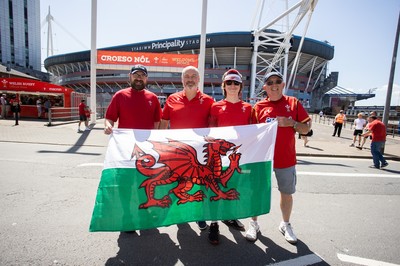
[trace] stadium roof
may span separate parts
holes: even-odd
[[[371,98],[375,97],[375,94],[359,94],[352,91],[348,89],[344,88],[340,86],[336,86],[324,94],[330,97],[354,97],[356,101],[357,100],[362,100]]]

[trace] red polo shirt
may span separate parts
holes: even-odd
[[[251,118],[252,106],[248,103],[242,101],[235,103],[228,102],[225,99],[220,101],[213,104],[211,108],[210,117],[210,127],[234,126],[235,125],[246,125],[251,123]]]
[[[289,96],[283,96],[279,101],[270,101],[268,98],[255,104],[253,108],[252,121],[254,123],[266,123],[274,121],[277,116],[287,117],[302,123],[306,122],[310,119],[308,114],[301,104],[296,98]],[[286,168],[294,166],[296,163],[295,136],[295,130],[291,127],[278,127],[274,155],[274,168]]]
[[[160,121],[161,113],[161,107],[157,95],[145,89],[140,91],[135,90],[129,87],[130,88],[123,89],[114,94],[106,113],[105,118],[116,122],[118,119],[118,128],[139,129],[154,129],[154,123]]]
[[[183,89],[182,91],[172,94],[168,97],[163,110],[162,119],[170,121],[170,129],[195,128],[203,128],[208,127],[209,113],[210,115],[210,108],[214,101],[211,97],[203,93],[198,90],[196,95],[193,99],[189,101],[185,95],[185,91]]]

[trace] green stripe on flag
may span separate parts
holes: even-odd
[[[195,185],[188,193],[192,194],[201,189],[206,196],[202,202],[189,202],[177,205],[178,199],[170,190],[177,186],[177,182],[165,185],[159,185],[155,187],[155,198],[160,199],[169,194],[172,201],[170,206],[165,208],[157,207],[151,207],[140,210],[139,205],[147,201],[145,189],[139,185],[147,178],[141,174],[134,168],[112,168],[103,170],[98,190],[90,227],[90,232],[101,231],[127,231],[154,228],[187,222],[203,220],[223,220],[244,218],[269,213],[270,209],[271,189],[272,161],[240,165],[242,172],[233,174],[225,189],[220,183],[220,187],[224,192],[235,188],[240,195],[238,200],[224,200],[210,201],[211,197],[215,196],[214,192],[204,186]]]

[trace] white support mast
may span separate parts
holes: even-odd
[[[286,11],[274,19],[264,27],[257,26],[253,32],[254,37],[252,62],[250,92],[250,97],[254,98],[259,95],[262,90],[263,80],[266,74],[272,71],[280,71],[284,76],[285,81],[287,81],[288,69],[288,55],[291,44],[290,43],[291,38],[294,31],[298,26],[306,14],[309,13],[308,21],[306,24],[306,28],[303,33],[302,40],[298,49],[295,62],[293,69],[297,69],[298,60],[303,42],[311,17],[313,11],[318,1],[319,0],[302,0],[289,8],[286,0]],[[286,32],[280,32],[272,28],[276,23],[280,22],[284,19],[286,19],[286,24],[290,24],[288,17],[291,13],[298,11],[296,17],[291,25],[287,25]],[[258,22],[259,24],[263,9],[265,0],[260,0],[262,3],[260,11],[258,14],[259,18]],[[294,74],[296,73],[290,73],[290,80],[293,80]],[[278,49],[270,52],[271,48],[272,48]]]

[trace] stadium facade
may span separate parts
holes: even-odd
[[[205,69],[204,80],[204,92],[218,100],[222,98],[222,92],[220,88],[222,74],[228,69],[237,68],[243,75],[244,82],[243,99],[250,102],[250,86],[254,36],[252,32],[243,32],[227,32],[207,34],[206,39]],[[329,89],[337,85],[337,73],[327,74],[328,63],[334,56],[334,47],[327,42],[323,42],[311,39],[305,38],[301,51],[301,54],[294,81],[288,88],[288,94],[308,102],[313,98],[314,93],[318,98]],[[90,93],[90,50],[77,52],[48,57],[44,62],[45,69],[53,76],[53,83],[71,88],[78,92]],[[99,50],[153,53],[200,54],[200,35],[191,36],[181,37],[145,42],[103,48]],[[113,93],[128,86],[128,69],[101,69],[98,65],[97,70],[97,90],[98,98],[107,101]],[[149,89],[154,92],[162,98],[182,89],[180,72],[171,72],[149,67]],[[293,63],[301,40],[300,36],[293,35],[288,56],[288,70]],[[259,52],[272,58],[277,50],[276,46],[262,48]],[[267,30],[273,32],[279,32],[272,30]]]

